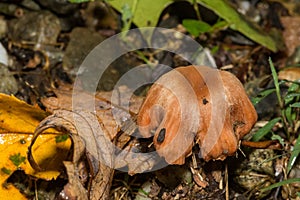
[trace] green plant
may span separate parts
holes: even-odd
[[[271,59],[269,59],[269,62],[271,70],[274,83],[274,88],[267,89],[259,93],[258,96],[251,99],[253,104],[255,105],[270,94],[275,92],[276,94],[281,114],[279,117],[275,118],[270,121],[253,136],[252,141],[258,141],[271,131],[271,130],[277,122],[281,121],[283,125],[284,130],[289,141],[295,139],[295,136],[299,128],[299,124],[300,104],[299,102],[300,98],[300,82],[293,82],[284,80],[279,82],[277,74],[274,66]],[[281,91],[280,86],[284,84],[289,86],[287,92]]]
[[[212,26],[205,22],[200,20],[190,19],[184,19],[182,23],[183,25],[190,34],[196,37],[197,37],[202,33],[210,33],[220,29],[225,28],[229,25],[228,24],[226,21],[222,20],[220,20]]]
[[[280,116],[272,119],[265,126],[260,129],[253,135],[252,140],[254,141],[258,141],[272,133],[271,139],[275,139],[279,140],[281,144],[284,144],[284,141],[291,145],[293,141],[297,140],[292,148],[286,170],[287,174],[289,173],[293,166],[300,153],[300,134],[298,133],[299,127],[300,102],[299,104],[300,96],[300,82],[293,82],[284,80],[279,82],[277,74],[271,58],[269,58],[269,62],[271,70],[274,83],[274,88],[268,89],[262,92],[256,97],[252,99],[253,105],[258,103],[267,96],[275,92],[277,97],[278,102],[280,109]],[[287,184],[300,181],[299,177],[294,179],[287,179],[277,183],[273,184],[261,190],[265,191]],[[283,128],[286,135],[286,139],[284,139],[278,135],[272,132],[272,130],[276,123],[281,122]],[[288,89],[285,93],[280,86],[284,84],[287,85]]]
[[[275,52],[282,48],[282,45],[274,38],[270,35],[261,30],[258,25],[252,23],[247,20],[240,14],[225,0],[184,0],[192,4],[198,16],[198,20],[192,21],[186,21],[185,23],[190,30],[192,34],[198,35],[197,34],[202,32],[211,31],[211,29],[216,29],[222,27],[228,27],[241,33],[252,40],[271,50]],[[123,15],[122,18],[124,25],[123,30],[129,29],[132,22],[139,27],[153,27],[157,25],[159,19],[161,14],[166,7],[178,0],[108,0],[104,0]],[[198,8],[198,4],[199,4],[211,10],[217,14],[222,20],[211,27],[207,24],[204,25],[204,21],[200,21],[200,17]],[[94,0],[69,0],[70,2],[75,3],[80,3]],[[196,28],[192,28],[188,24],[196,24]]]

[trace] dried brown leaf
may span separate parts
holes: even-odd
[[[286,47],[288,56],[291,56],[294,52],[297,47],[300,46],[300,29],[299,25],[300,21],[300,17],[298,17],[284,16],[280,18],[281,22],[284,27],[283,36],[285,43],[285,44],[288,48],[287,49]]]
[[[77,190],[82,183],[78,177],[78,169],[79,161],[84,154],[89,158],[89,163],[94,163],[93,157],[97,160],[96,164],[90,166],[92,173],[91,182],[90,199],[99,199],[103,197],[108,197],[113,173],[112,163],[113,157],[113,149],[111,146],[111,142],[105,129],[101,128],[96,116],[93,114],[82,111],[74,112],[66,110],[56,110],[53,114],[42,121],[37,128],[34,134],[32,142],[29,148],[28,155],[31,165],[38,170],[42,170],[35,161],[31,153],[32,146],[39,135],[47,129],[52,128],[68,133],[72,139],[74,149],[73,152],[73,157],[72,164],[66,161],[67,166],[66,167],[69,180],[68,191]],[[69,195],[73,196],[73,193]]]
[[[137,112],[143,98],[129,96],[125,97],[127,88],[119,88],[126,91],[121,91],[122,96],[115,95],[113,100],[111,92],[101,93],[95,94],[96,104],[96,114],[85,109],[89,104],[88,100],[93,98],[92,94],[82,91],[78,96],[68,88],[54,91],[57,97],[53,97],[42,100],[48,110],[53,111],[53,114],[42,121],[36,129],[28,153],[29,160],[32,166],[39,170],[44,170],[36,163],[32,154],[32,147],[39,135],[49,128],[53,128],[61,132],[68,133],[72,140],[73,144],[73,157],[72,162],[64,162],[69,180],[62,193],[70,198],[76,197],[94,199],[108,199],[110,188],[115,168],[121,168],[127,166],[131,174],[139,173],[150,170],[155,164],[154,158],[140,154],[137,155],[133,153],[131,148],[127,147],[127,151],[122,150],[128,143],[131,135],[136,128],[135,122],[126,120],[132,116],[121,107],[112,105],[112,102],[118,101],[121,106],[130,100],[130,114]],[[80,162],[84,158],[88,160],[90,172],[90,181],[87,188],[84,187],[85,183],[78,174]],[[74,110],[72,98],[82,98],[77,100],[76,108],[80,108],[80,110]],[[119,123],[120,121],[126,121],[122,129]],[[81,192],[84,188],[85,192]]]

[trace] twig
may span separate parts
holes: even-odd
[[[229,200],[229,189],[228,174],[228,165],[229,164],[225,163],[225,177],[226,187],[226,191],[225,196],[226,200]]]

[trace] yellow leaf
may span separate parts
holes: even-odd
[[[36,177],[48,180],[57,178],[62,168],[62,161],[66,158],[71,145],[70,138],[63,142],[56,142],[56,137],[58,133],[54,130],[50,129],[44,134],[39,137],[33,147],[33,152],[35,159],[39,165],[43,167],[47,171],[41,172],[34,171],[27,160],[27,153],[28,147],[31,141],[32,135],[39,122],[47,116],[46,112],[25,103],[12,96],[0,94],[0,170],[0,185],[0,199],[7,199],[11,197],[14,199],[21,199],[22,196],[16,188],[11,185],[7,187],[3,187],[3,184],[10,175],[17,169],[23,169],[26,174],[35,176]]]
[[[25,198],[13,185],[9,185],[5,188],[1,188],[0,191],[0,199],[3,200],[24,200],[28,198]]]
[[[4,94],[0,94],[0,132],[5,132],[5,131],[9,132],[22,133],[32,133],[35,129],[39,122],[47,116],[47,113],[41,110],[29,105],[13,96],[9,96]]]

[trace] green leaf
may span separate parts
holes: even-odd
[[[288,90],[288,92],[294,92],[298,90],[300,85],[300,83],[296,82],[293,82],[290,86]]]
[[[297,103],[294,103],[289,106],[294,107],[300,108],[300,102],[295,102]]]
[[[13,162],[14,165],[18,167],[18,166],[26,160],[26,157],[25,156],[21,156],[21,154],[19,153],[17,154],[12,155],[8,158]]]
[[[300,152],[300,135],[299,135],[292,151],[291,158],[290,156],[289,161],[287,167],[287,171],[289,174],[289,172],[292,168]]]
[[[281,45],[277,45],[278,39],[274,39],[269,35],[261,30],[256,24],[256,26],[244,19],[242,15],[237,12],[226,0],[196,0],[196,2],[204,6],[213,11],[227,22],[227,24],[217,24],[223,26],[229,24],[232,29],[238,31],[254,41],[275,52],[278,50]],[[157,25],[160,16],[162,12],[165,8],[176,0],[155,0],[157,1],[149,0],[112,0],[108,2],[117,10],[122,14],[122,9],[125,4],[128,4],[132,9],[137,1],[136,9],[133,13],[133,22],[139,27],[153,27]],[[193,4],[195,0],[186,0],[192,4]],[[71,1],[77,1],[73,0]]]
[[[267,89],[263,91],[260,92],[257,97],[255,97],[251,98],[252,103],[255,105],[257,104],[266,97],[270,94],[274,92],[275,92],[275,88],[270,88],[272,89]]]
[[[278,135],[274,134],[273,134],[271,138],[271,140],[278,140],[281,145],[284,146],[284,139]]]
[[[289,93],[291,94],[287,94],[285,97],[285,98],[289,98],[298,97],[300,96],[300,93]]]
[[[283,107],[282,98],[280,93],[280,89],[278,80],[278,76],[276,70],[270,57],[269,58],[269,63],[271,70],[273,79],[275,86],[276,93],[279,104],[281,108]]]
[[[143,195],[148,196],[150,192],[147,192],[141,188],[137,190],[139,191],[138,192],[142,193]]]
[[[108,2],[113,7],[121,13],[122,13],[122,9],[125,4],[128,4],[130,8],[134,7],[134,5],[135,1],[137,1],[136,9],[133,13],[133,22],[139,27],[147,27],[156,26],[158,22],[160,16],[162,12],[167,6],[173,2],[173,0],[157,0],[155,1],[151,0],[112,0]]]
[[[253,141],[257,141],[261,140],[264,136],[270,132],[276,123],[280,121],[281,119],[282,118],[279,117],[275,118],[270,121],[263,127],[258,130],[253,136],[251,140]]]
[[[210,51],[211,51],[211,52],[213,56],[216,52],[217,54],[218,49],[219,51],[219,46],[213,46]]]
[[[273,38],[269,35],[261,30],[256,24],[256,26],[252,23],[248,22],[242,15],[237,12],[235,8],[234,8],[225,0],[197,0],[197,2],[204,6],[213,11],[219,16],[225,20],[230,24],[230,28],[231,28],[238,31],[254,41],[258,43],[275,52],[278,51],[278,46],[280,45],[277,45],[278,40],[277,40]],[[188,1],[192,2],[192,0]]]
[[[284,98],[285,105],[291,104],[290,103],[295,101],[296,99],[300,97],[300,93],[288,93]]]
[[[292,112],[292,108],[290,107],[288,107],[284,110],[285,114],[285,115],[289,123],[292,123],[293,119],[294,121],[294,116]]]
[[[2,172],[8,175],[10,175],[12,171],[11,170],[4,167],[2,167],[1,170]]]
[[[68,134],[62,134],[64,135],[59,135],[55,137],[56,144],[57,143],[64,142],[65,141],[69,138]]]
[[[212,27],[208,24],[205,22],[197,20],[191,19],[184,19],[182,25],[183,23],[183,25],[189,33],[196,37],[197,37],[202,33],[208,32],[210,31]]]
[[[294,179],[289,179],[273,184],[265,188],[261,189],[262,193],[263,192],[279,187],[283,185],[284,185],[296,182],[300,182],[300,178],[292,178]]]
[[[212,26],[212,30],[210,31],[214,31],[220,29],[224,29],[229,26],[228,22],[227,22],[224,20],[217,20],[219,21]]]

